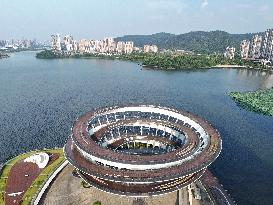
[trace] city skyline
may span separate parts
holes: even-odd
[[[11,1],[4,0],[0,2],[0,17],[3,21],[1,28],[0,35],[1,39],[8,39],[35,38],[39,40],[51,40],[47,37],[52,33],[68,33],[81,39],[89,37],[98,39],[102,39],[105,36],[117,37],[129,34],[151,34],[161,32],[165,32],[177,34],[200,30],[204,31],[217,30],[222,30],[231,33],[250,33],[260,32],[271,26],[273,22],[273,18],[271,14],[273,11],[273,2],[268,0],[256,1],[245,0],[238,2],[234,0],[230,1],[202,0],[191,2],[187,0],[158,0],[120,1],[111,2],[113,1],[105,0],[100,2],[95,0],[91,1],[81,0],[76,2],[72,1],[55,1],[37,2],[32,0],[22,1],[15,0]]]

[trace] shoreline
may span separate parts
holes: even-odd
[[[218,65],[212,67],[214,68],[248,68],[248,66],[236,65],[232,65],[227,64],[223,65]]]
[[[273,74],[273,69],[267,69],[256,67],[252,67],[236,65],[220,65],[209,67],[197,67],[199,68],[192,67],[178,68],[180,69],[174,68],[163,68],[155,66],[150,66],[143,64],[138,64],[143,68],[148,70],[152,70],[173,71],[190,70],[194,71],[197,70],[202,70],[217,69],[227,69],[225,68],[234,69],[244,69],[256,71],[262,71],[267,72],[271,74]]]

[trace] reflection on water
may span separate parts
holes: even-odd
[[[237,74],[240,78],[240,75],[244,80],[247,76],[248,79],[253,77],[254,75],[256,79],[258,77],[261,84],[260,84],[259,88],[262,89],[272,88],[273,86],[273,75],[268,72],[262,71],[255,71],[247,69],[239,69],[237,70]]]
[[[272,117],[264,116],[241,109],[226,94],[232,91],[249,91],[272,87],[273,83],[272,75],[259,71],[227,69],[198,70],[194,72],[186,71],[156,71],[143,69],[135,63],[107,60],[85,59],[67,59],[45,60],[36,59],[33,52],[14,53],[10,58],[0,60],[0,163],[10,157],[25,151],[47,147],[63,146],[70,132],[70,128],[74,120],[80,115],[93,108],[112,105],[132,103],[161,104],[170,107],[187,110],[208,120],[218,129],[223,140],[223,150],[220,156],[212,166],[213,171],[239,204],[273,204],[273,188],[272,184],[273,178],[273,134],[273,122]]]

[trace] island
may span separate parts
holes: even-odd
[[[251,111],[266,115],[273,116],[273,88],[270,89],[260,90],[259,90],[252,92],[233,92],[229,93],[229,95],[238,105]]]
[[[163,53],[151,53],[135,52],[128,54],[116,54],[94,53],[73,53],[75,54],[67,53],[62,53],[50,50],[45,50],[36,54],[36,57],[42,59],[68,58],[95,58],[115,60],[115,59],[136,62],[142,66],[146,68],[160,70],[174,70],[191,69],[195,69],[206,68],[204,69],[213,68],[223,68],[227,67],[238,68],[245,68],[256,69],[271,70],[271,69],[257,63],[239,58],[229,59],[219,54],[188,54],[182,55]]]

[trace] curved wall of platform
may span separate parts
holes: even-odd
[[[203,173],[206,168],[217,158],[221,151],[222,146],[219,134],[210,124],[201,118],[184,111],[159,106],[145,105],[130,105],[130,106],[102,108],[85,114],[76,120],[72,128],[72,133],[68,140],[64,150],[67,159],[78,171],[83,179],[91,185],[101,190],[122,195],[131,196],[141,196],[156,195],[171,192],[186,186],[198,179]]]

